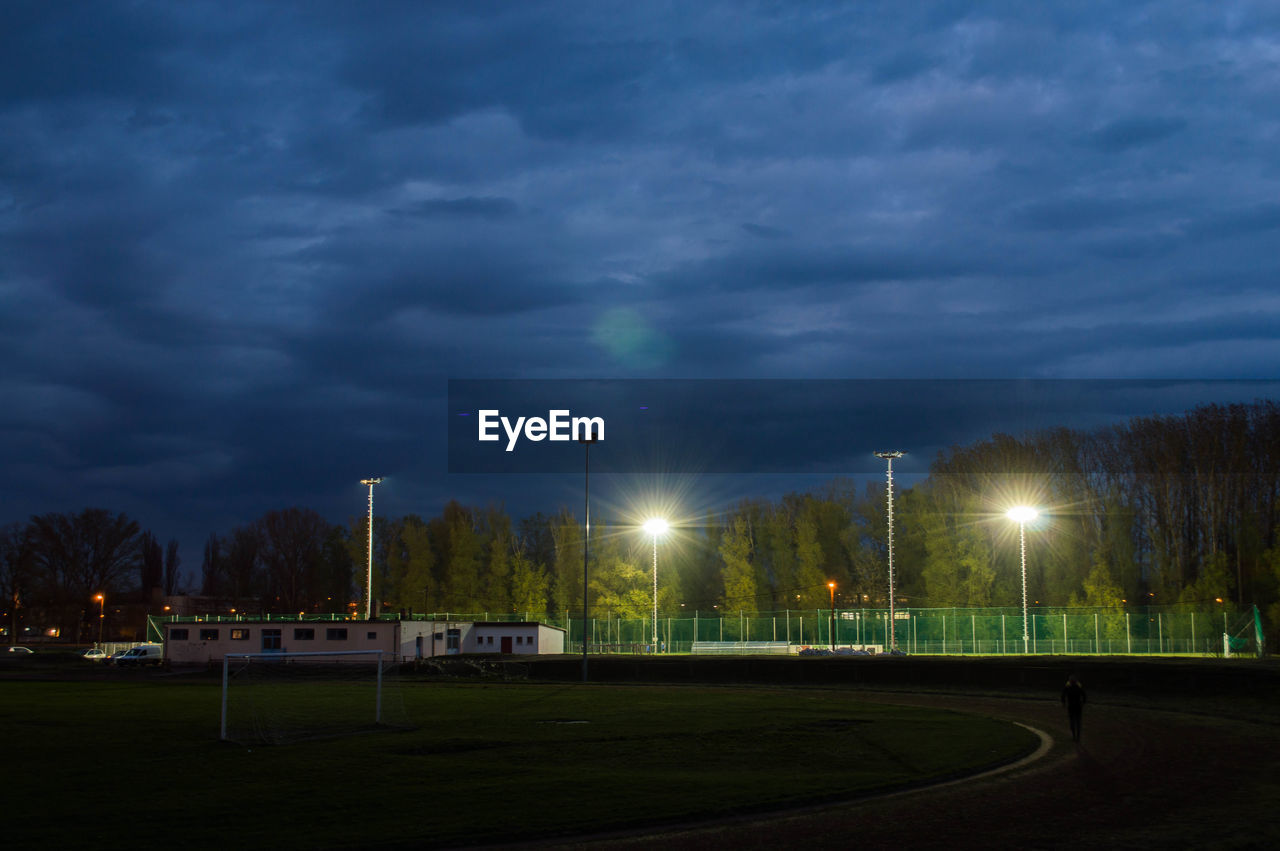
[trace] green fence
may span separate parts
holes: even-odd
[[[1242,611],[1223,607],[1193,611],[1154,607],[1129,610],[1083,608],[1029,608],[1025,624],[1021,608],[897,609],[894,614],[896,648],[911,654],[988,655],[1040,654],[1259,655],[1264,646],[1260,623],[1255,607]],[[888,610],[848,609],[747,613],[658,619],[658,652],[690,652],[693,642],[785,641],[797,648],[868,648],[882,651],[890,648]],[[653,624],[650,618],[626,619],[604,617],[588,619],[589,645],[593,653],[654,653]],[[553,623],[568,630],[567,647],[581,653],[582,620],[569,612]]]
[[[1057,654],[1258,656],[1266,649],[1256,606],[1243,610],[1220,606],[1191,611],[1183,607],[1150,607],[1122,610],[1098,608],[1034,608],[1027,610],[1025,641],[1023,611],[1019,608],[896,608],[893,634],[898,649],[912,654],[984,655]],[[661,652],[689,653],[694,642],[787,642],[795,648],[867,648],[882,652],[890,647],[887,609],[820,609],[754,613],[701,613],[680,617],[658,617],[656,646],[652,618],[588,618],[589,652],[596,654]],[[580,611],[549,619],[542,612],[408,614],[404,619],[438,621],[540,621],[566,629],[566,652],[581,653],[583,624]],[[345,620],[344,616],[240,615],[232,616],[200,616],[198,620],[225,621],[266,618],[277,620]],[[149,618],[149,632],[161,636],[156,618]],[[397,620],[400,615],[385,615],[382,620]]]

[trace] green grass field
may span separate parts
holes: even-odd
[[[995,720],[946,712],[858,703],[849,691],[804,689],[404,682],[399,690],[415,729],[268,747],[246,747],[218,741],[219,688],[211,679],[173,677],[82,682],[0,681],[0,729],[5,730],[5,847],[137,848],[164,845],[182,848],[316,848],[460,845],[581,833],[795,805],[922,782],[1008,760],[1034,748],[1035,737],[1022,728]]]

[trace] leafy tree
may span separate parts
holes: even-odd
[[[543,565],[535,561],[522,550],[517,550],[512,559],[512,602],[516,612],[528,612],[530,617],[540,619],[546,616],[549,598],[549,578]]]
[[[551,529],[555,553],[553,565],[552,600],[554,606],[552,617],[559,617],[566,611],[580,613],[583,605],[582,599],[583,543],[581,526],[567,509],[562,509],[552,521]],[[592,538],[593,543],[598,539],[594,532]]]
[[[746,517],[739,515],[733,518],[720,543],[719,550],[723,564],[724,589],[722,601],[722,614],[738,611],[753,615],[757,610],[757,597],[758,589],[755,566],[753,562],[754,544],[750,522]]]

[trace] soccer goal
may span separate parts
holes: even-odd
[[[231,654],[224,657],[221,697],[221,739],[226,741],[275,744],[409,727],[399,687],[399,677],[390,655],[381,650],[361,651]]]

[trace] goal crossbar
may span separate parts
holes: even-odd
[[[239,653],[224,654],[223,661],[220,721],[220,740],[227,741],[227,704],[229,683],[230,663],[233,658],[248,661],[255,659],[277,661],[287,661],[298,658],[310,658],[323,657],[341,660],[351,657],[377,657],[376,672],[375,705],[374,723],[379,724],[382,720],[382,691],[383,671],[382,658],[387,651],[380,650],[348,650],[326,651]]]

